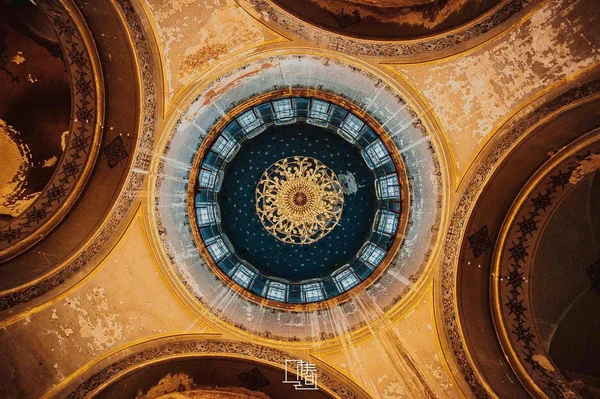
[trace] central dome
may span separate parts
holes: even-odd
[[[342,213],[344,197],[341,185],[335,173],[315,158],[299,156],[285,158],[275,163],[263,173],[256,190],[256,210],[261,222],[267,231],[283,242],[294,244],[310,244],[319,240],[329,233],[338,223]]]
[[[372,128],[357,115],[333,103],[317,98],[301,97],[273,98],[248,108],[233,116],[231,121],[211,133],[211,142],[198,153],[192,207],[200,250],[218,276],[241,292],[279,302],[296,304],[317,302],[338,296],[358,285],[384,264],[388,252],[396,238],[400,219],[400,185],[395,163],[386,145]]]
[[[216,317],[232,328],[270,339],[305,342],[342,335],[376,320],[406,297],[430,263],[433,245],[443,233],[441,217],[445,204],[441,182],[447,177],[440,168],[434,137],[429,134],[412,106],[406,103],[397,89],[363,67],[313,54],[283,54],[250,62],[211,82],[187,107],[163,143],[162,155],[154,170],[155,182],[152,193],[156,243],[165,257],[164,272],[202,317]],[[256,189],[267,168],[288,157],[305,157],[317,160],[337,175],[343,194],[343,209],[335,228],[315,242],[301,245],[282,242],[264,228],[256,209]],[[304,192],[291,196],[299,206],[309,199]]]
[[[317,279],[326,279],[342,267],[352,262],[371,234],[379,205],[375,186],[377,177],[361,156],[361,150],[337,134],[324,127],[297,120],[288,124],[273,124],[256,136],[243,140],[233,158],[220,168],[222,172],[222,183],[216,198],[220,219],[219,227],[225,242],[248,269],[275,281],[295,283]],[[351,191],[350,180],[357,185]],[[382,243],[382,250],[388,248]]]

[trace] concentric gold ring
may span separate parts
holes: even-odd
[[[256,210],[260,220],[267,231],[281,241],[292,244],[310,244],[319,240],[331,232],[339,222],[343,210],[344,198],[342,187],[335,173],[315,158],[295,156],[282,159],[271,166],[262,174],[256,189]]]

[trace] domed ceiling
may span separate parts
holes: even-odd
[[[148,145],[154,135],[149,132],[139,141],[140,96],[153,95],[153,86],[149,86],[143,94],[139,90],[138,65],[130,52],[130,40],[120,25],[122,20],[111,5],[78,8],[68,1],[1,1],[0,11],[0,149],[3,159],[0,175],[0,309],[5,309],[31,301],[62,284],[83,269],[94,264],[93,257],[103,250],[105,242],[117,238],[114,234],[133,199],[122,189],[143,183],[141,179],[133,182],[127,177],[144,169],[147,159],[137,156],[138,144]],[[154,103],[152,97],[143,107],[147,117],[144,121],[145,126],[153,123]],[[114,31],[111,41],[97,39]],[[135,172],[129,168],[135,159],[138,167]],[[98,13],[104,16],[102,22],[96,25]]]
[[[319,98],[275,96],[272,100],[243,110],[217,134],[210,149],[199,153],[201,159],[193,173],[197,175],[193,197],[194,219],[202,244],[221,272],[255,295],[279,302],[304,303],[316,302],[340,295],[367,278],[379,267],[405,223],[400,223],[402,206],[398,168],[405,175],[401,159],[396,155],[392,157],[387,147],[374,130],[354,114],[339,106]],[[403,194],[405,206],[409,195]],[[403,190],[408,190],[407,184],[403,181]]]
[[[96,49],[84,37],[87,32],[76,27],[69,12],[61,5],[50,3],[39,6],[26,2],[1,2],[0,7],[0,95],[4,99],[0,105],[0,148],[7,158],[0,177],[0,260],[14,256],[42,238],[54,227],[72,206],[89,176],[99,150],[103,112],[103,100]]]
[[[335,59],[298,54],[253,61],[217,79],[191,103],[172,132],[158,173],[156,199],[158,234],[170,260],[167,272],[184,295],[192,294],[194,306],[209,310],[223,320],[259,335],[288,340],[313,340],[317,337],[332,337],[362,325],[376,313],[353,311],[363,300],[383,311],[394,305],[418,278],[427,261],[427,250],[436,237],[440,208],[441,182],[436,155],[421,121],[394,90],[368,72]],[[335,325],[338,309],[345,309],[347,325],[340,328]],[[248,312],[254,314],[260,325],[247,323]],[[317,309],[326,310],[322,318],[313,317]],[[389,112],[400,105],[401,112]]]
[[[0,343],[0,397],[13,398],[339,398],[584,398],[597,396],[600,388],[598,329],[599,286],[600,34],[596,0],[300,0],[112,0],[0,0]]]

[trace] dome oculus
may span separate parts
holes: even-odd
[[[333,171],[316,159],[308,157],[295,156],[285,158],[277,162],[267,169],[261,177],[256,190],[256,211],[265,229],[279,240],[286,243],[306,245],[316,242],[333,230],[340,220],[343,208],[344,198],[341,184]]]

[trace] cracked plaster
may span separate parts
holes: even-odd
[[[449,143],[455,155],[457,169],[464,171],[476,154],[478,148],[502,121],[521,105],[541,94],[545,90],[600,62],[600,35],[597,18],[583,18],[589,13],[600,12],[600,5],[594,0],[556,0],[546,2],[519,26],[489,44],[470,53],[430,63],[407,65],[399,65],[395,67],[424,96],[446,131]]]

